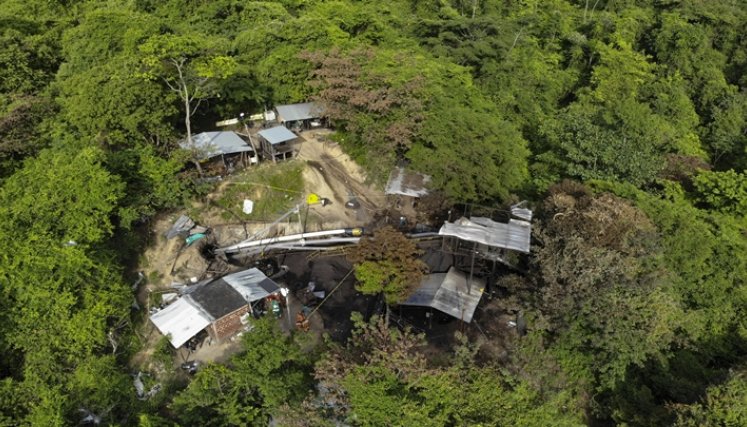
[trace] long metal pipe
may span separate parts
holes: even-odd
[[[343,229],[329,230],[289,235],[263,239],[246,241],[227,247],[217,249],[216,252],[229,253],[237,252],[247,248],[270,245],[276,243],[299,241],[311,238],[322,237],[345,235],[354,236],[360,236],[364,231],[360,228],[345,228]]]

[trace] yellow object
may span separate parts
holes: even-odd
[[[319,204],[321,200],[319,196],[320,195],[318,195],[314,193],[311,193],[307,196],[306,203],[310,205],[317,204]]]

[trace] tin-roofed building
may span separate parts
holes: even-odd
[[[151,316],[151,321],[163,334],[167,336],[174,347],[178,348],[205,328],[213,339],[220,341],[242,330],[250,313],[252,304],[280,291],[279,285],[255,268],[226,275],[220,278],[198,284],[188,289],[186,294],[170,305]]]
[[[314,102],[309,102],[305,103],[281,105],[275,107],[277,114],[277,121],[289,129],[299,130],[308,129],[316,127],[321,127],[324,123],[324,116],[322,106]]]
[[[181,148],[192,151],[196,160],[201,161],[208,160],[220,156],[225,166],[226,158],[233,158],[245,164],[249,162],[253,164],[257,162],[255,150],[243,139],[237,133],[230,131],[215,131],[199,133],[193,136],[192,141],[182,140],[179,144]]]
[[[209,326],[214,319],[187,295],[179,299],[165,308],[151,315],[150,320],[169,340],[175,348],[179,348],[205,328]]]
[[[417,198],[427,195],[429,191],[427,187],[431,180],[430,176],[412,171],[407,171],[402,166],[394,169],[391,173],[385,189],[385,195],[396,195]]]
[[[300,142],[299,137],[294,133],[283,126],[278,126],[263,130],[258,133],[264,159],[272,159],[274,163],[279,160],[284,160],[294,157],[298,151]]]
[[[419,288],[401,305],[410,306],[431,307],[470,324],[485,287],[485,281],[477,278],[470,278],[465,274],[452,267],[445,273],[430,274],[424,277]]]

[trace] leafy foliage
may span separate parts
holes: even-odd
[[[388,329],[383,319],[373,318],[368,324],[358,315],[353,315],[356,328],[347,348],[333,347],[317,365],[316,376],[322,388],[316,409],[323,411],[330,409],[339,420],[355,425],[420,425],[429,426],[469,424],[506,425],[537,425],[546,422],[565,426],[578,425],[578,420],[571,414],[556,412],[551,405],[543,405],[535,391],[530,387],[500,374],[492,368],[476,366],[473,359],[474,351],[466,347],[460,348],[453,358],[454,366],[447,368],[429,366],[419,349],[423,346],[423,337],[408,331],[401,332]]]
[[[276,323],[268,317],[255,322],[252,331],[243,337],[243,352],[233,357],[230,362],[230,368],[222,365],[210,365],[201,370],[187,388],[175,397],[173,405],[182,422],[193,425],[198,424],[207,426],[240,425],[266,425],[269,417],[282,403],[300,400],[304,395],[309,380],[305,368],[310,362],[307,355],[303,354],[297,344],[280,332]]]
[[[402,234],[389,225],[375,231],[371,237],[366,238],[349,254],[349,258],[354,264],[356,278],[359,282],[358,290],[365,294],[383,294],[386,302],[390,304],[396,304],[405,300],[414,289],[418,286],[426,268],[425,264],[416,257],[421,253],[416,245]]]
[[[286,411],[288,424],[311,425],[340,422],[355,425],[553,425],[597,424],[656,425],[742,424],[743,370],[747,339],[747,247],[744,174],[747,156],[747,9],[735,0],[589,1],[349,1],[109,1],[65,2],[0,0],[0,418],[0,424],[77,425],[88,414],[106,424],[138,425],[195,424],[262,424]],[[109,337],[126,338],[131,298],[120,263],[130,261],[138,225],[161,210],[179,206],[192,189],[179,173],[187,159],[175,148],[182,135],[209,129],[218,118],[311,99],[322,101],[337,131],[335,138],[380,182],[397,162],[427,174],[451,202],[493,205],[519,195],[539,204],[531,257],[518,263],[522,271],[498,281],[513,307],[522,311],[529,333],[518,342],[499,337],[507,352],[495,365],[476,362],[473,347],[460,347],[451,367],[433,364],[423,356],[420,338],[409,332],[390,331],[378,323],[362,324],[349,346],[332,346],[315,371],[330,392],[299,403],[309,390],[307,357],[275,331],[258,324],[256,341],[227,366],[208,366],[169,408],[144,407],[134,400],[123,354],[110,345]],[[394,234],[365,242],[355,270],[364,292],[383,293],[391,304],[403,299],[424,271],[410,242]],[[588,187],[555,183],[567,178],[582,180]],[[284,199],[267,207],[268,214],[286,203]],[[255,188],[236,188],[235,198]]]

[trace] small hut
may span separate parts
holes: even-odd
[[[467,323],[471,322],[475,311],[485,289],[485,280],[469,276],[451,267],[447,273],[436,273],[427,275],[422,279],[420,287],[401,305],[410,306],[429,307],[450,315]]]
[[[289,129],[298,131],[303,130],[320,127],[324,125],[323,108],[318,104],[311,101],[306,103],[280,105],[275,107],[277,114],[277,121],[284,126]]]
[[[228,163],[254,164],[258,161],[255,150],[243,139],[237,133],[230,131],[215,131],[211,132],[205,132],[194,135],[191,142],[186,140],[180,141],[180,147],[193,153],[195,160],[202,161],[220,157],[224,167],[229,170]]]
[[[274,162],[291,158],[295,156],[299,148],[300,140],[298,136],[283,126],[277,126],[272,128],[263,130],[258,133],[264,159],[270,159]]]
[[[397,167],[391,173],[385,189],[385,193],[389,204],[406,217],[415,218],[416,216],[415,208],[419,199],[430,193],[427,187],[431,180],[430,176],[415,172],[406,170],[402,167]]]

